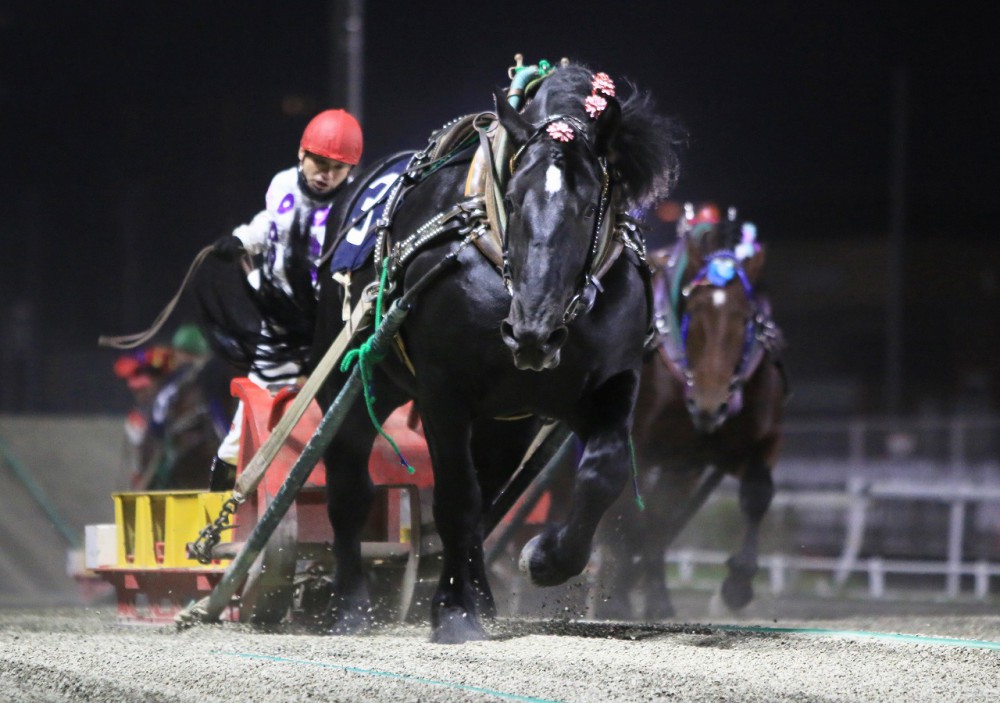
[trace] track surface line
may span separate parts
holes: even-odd
[[[707,625],[706,627],[720,631],[771,634],[799,634],[836,637],[872,639],[898,641],[921,644],[967,647],[981,649],[1000,650],[1000,642],[956,638],[854,630],[843,630],[819,628],[804,628],[722,625]]]
[[[492,689],[437,680],[386,671],[318,661],[298,659],[252,653],[215,651],[214,655],[269,661],[278,663],[302,665],[336,669],[347,672],[398,680],[425,685],[437,686],[476,693],[480,693],[508,700],[520,701],[526,703],[560,703],[559,701],[503,692]]]

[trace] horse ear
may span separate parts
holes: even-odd
[[[760,278],[763,268],[765,260],[765,250],[763,245],[760,245],[756,252],[748,259],[743,264],[744,270],[751,285],[755,285]]]
[[[509,103],[506,96],[500,88],[495,88],[494,95],[498,119],[514,143],[519,146],[527,142],[532,132],[532,127]]]
[[[598,155],[608,157],[611,161],[613,140],[621,121],[621,105],[615,98],[607,98],[607,105],[598,117],[594,125],[595,145],[595,150]]]

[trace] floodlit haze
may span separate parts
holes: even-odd
[[[998,173],[991,99],[999,72],[994,40],[987,34],[986,3],[919,4],[903,2],[554,2],[397,2],[368,0],[364,25],[363,120],[367,159],[423,144],[429,132],[459,114],[488,108],[517,51],[530,63],[566,56],[652,91],[661,109],[680,118],[692,135],[676,197],[733,204],[756,223],[769,248],[768,273],[776,314],[790,341],[789,362],[801,403],[791,413],[822,409],[817,389],[847,388],[835,412],[873,412],[885,408],[887,270],[893,163],[903,169],[902,400],[906,409],[996,406],[1000,248],[989,226],[996,222]],[[339,64],[331,33],[332,1],[84,3],[10,2],[0,8],[0,132],[3,176],[0,265],[1,411],[118,411],[126,405],[110,371],[114,354],[96,348],[97,335],[143,330],[174,292],[195,252],[259,211],[270,176],[294,162],[298,138],[308,118],[344,92],[331,69]]]

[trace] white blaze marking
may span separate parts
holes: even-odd
[[[549,166],[546,173],[545,190],[548,193],[553,194],[562,189],[562,181],[561,170],[554,164]]]
[[[722,307],[726,300],[726,293],[723,289],[718,289],[713,292],[712,298],[713,304],[717,307]]]

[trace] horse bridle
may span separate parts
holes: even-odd
[[[740,282],[750,304],[751,312],[745,326],[744,340],[740,362],[736,367],[729,384],[729,392],[731,396],[741,390],[746,380],[744,374],[751,356],[754,343],[757,339],[758,316],[755,311],[756,303],[753,289],[739,258],[731,250],[719,250],[705,257],[707,263],[700,269],[692,280],[682,291],[683,298],[687,299],[694,288],[704,285],[717,285],[709,279],[711,268],[716,261],[721,260],[728,261],[733,266],[733,274]],[[688,330],[690,322],[690,313],[686,310],[679,323],[681,340],[685,354],[682,370],[684,374],[686,386],[690,387],[693,383],[687,364],[686,354]]]
[[[611,220],[607,215],[611,200],[612,183],[605,158],[597,155],[591,142],[586,136],[586,124],[581,120],[573,116],[560,114],[547,117],[509,159],[508,166],[510,175],[514,174],[521,156],[527,147],[548,131],[549,126],[558,122],[565,123],[581,134],[582,142],[597,161],[601,171],[601,191],[594,216],[595,220],[590,243],[582,274],[582,281],[578,291],[570,300],[563,314],[563,324],[569,324],[581,314],[586,314],[593,306],[598,292],[603,291],[603,287],[595,273],[595,264],[600,244],[609,234]],[[503,266],[502,274],[505,287],[512,294],[507,231],[505,227],[501,234],[501,245]]]

